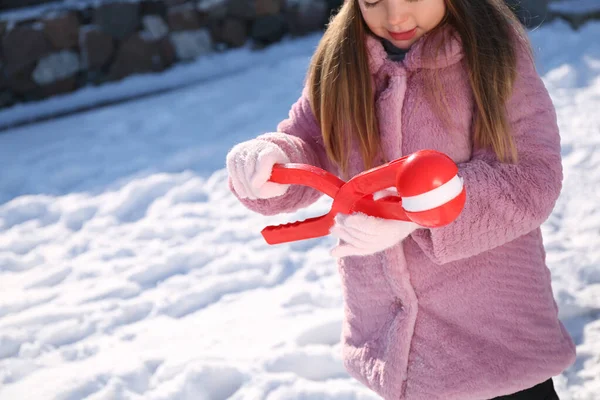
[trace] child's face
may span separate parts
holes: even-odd
[[[375,35],[389,40],[398,48],[408,49],[411,45],[426,33],[435,28],[443,19],[446,12],[445,0],[358,0],[363,18],[370,29]]]

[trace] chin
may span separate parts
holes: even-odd
[[[417,39],[414,38],[410,40],[406,41],[397,41],[390,37],[388,37],[388,40],[397,47],[401,49],[406,50],[410,48],[414,42],[416,42]]]

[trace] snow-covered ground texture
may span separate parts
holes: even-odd
[[[348,376],[338,355],[342,308],[340,286],[334,261],[327,254],[334,240],[327,238],[276,246],[267,246],[259,234],[263,226],[325,213],[330,203],[327,198],[295,214],[264,218],[243,208],[226,189],[225,154],[233,144],[273,129],[299,95],[310,56],[320,37],[316,35],[272,47],[283,55],[241,71],[177,91],[10,130],[0,135],[0,400],[374,400],[378,398]],[[600,47],[600,24],[588,24],[576,33],[559,21],[531,33],[541,71],[556,105],[563,137],[565,180],[562,195],[544,230],[555,294],[562,318],[578,345],[578,361],[555,381],[562,400],[599,400],[600,396]]]

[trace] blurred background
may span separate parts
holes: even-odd
[[[228,193],[225,154],[235,144],[276,128],[300,94],[308,63],[330,15],[340,6],[341,0],[0,0],[0,400],[299,400],[373,400],[377,398],[347,375],[338,354],[343,302],[336,267],[328,252],[335,242],[328,238],[268,247],[259,232],[265,226],[327,213],[330,202],[326,198],[292,215],[265,217],[249,212]],[[539,72],[555,103],[562,137],[564,188],[552,214],[542,228],[560,317],[578,346],[577,362],[554,380],[562,400],[600,400],[600,0],[508,0],[531,36]]]
[[[125,1],[103,0],[3,0],[0,4],[0,35],[2,39],[0,87],[0,108],[6,108],[18,103],[35,101],[87,87],[116,81],[135,74],[160,72],[209,54],[247,46],[257,50],[286,38],[300,36],[322,30],[328,18],[341,4],[341,0],[131,0]],[[563,0],[550,3],[549,0],[508,0],[525,25],[532,28],[557,19],[565,20],[575,30],[590,20],[599,18],[597,0]]]

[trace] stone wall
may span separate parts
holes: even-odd
[[[38,5],[55,1],[56,0],[2,0],[0,3],[0,10],[7,10],[17,8],[28,7]]]
[[[208,52],[223,51],[251,43],[255,47],[262,47],[278,41],[285,35],[301,35],[323,29],[332,9],[340,5],[333,0],[167,0],[113,1],[91,2],[86,6],[70,7],[65,3],[55,2],[53,7],[40,8],[39,15],[18,11],[6,14],[0,21],[0,109],[17,103],[42,99],[57,94],[69,92],[86,85],[97,85],[110,81],[116,81],[133,74],[164,71],[175,63],[193,60]]]
[[[286,35],[301,35],[322,29],[331,13],[341,5],[342,0],[57,0],[47,4],[0,13],[0,109],[17,103],[38,100],[62,93],[70,92],[87,85],[98,85],[111,81],[116,81],[133,74],[164,71],[175,63],[191,61],[209,52],[224,51],[251,43],[255,47],[262,47],[278,41]],[[516,10],[524,23],[531,27],[556,18],[563,18],[576,29],[589,19],[600,16],[600,0],[560,0],[561,6],[553,8],[550,0],[507,0]],[[46,0],[28,0],[40,4]],[[599,6],[585,8],[587,3]]]

